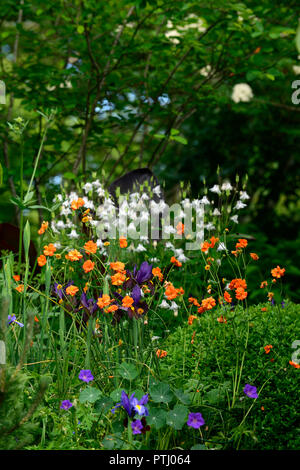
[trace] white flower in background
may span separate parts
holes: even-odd
[[[101,239],[97,239],[96,242],[96,243],[98,247],[98,248],[102,248],[104,245],[102,240]]]
[[[178,260],[178,261],[183,263],[189,260],[190,259],[183,254],[185,253],[180,253],[176,256],[175,254],[175,256]]]
[[[151,341],[154,341],[159,339],[162,337],[157,336],[153,336],[151,339]]]
[[[170,307],[167,301],[165,300],[163,300],[159,306],[161,308],[167,308],[169,309]]]
[[[73,229],[68,236],[70,239],[75,239],[79,238],[79,234],[77,234],[76,230]]]
[[[175,249],[174,245],[170,242],[167,242],[165,245],[166,248],[168,249],[175,250]]]
[[[175,301],[172,301],[170,306],[169,308],[174,311],[178,311],[178,309],[179,307]]]
[[[246,200],[250,199],[250,197],[247,193],[246,191],[240,191],[240,200]]]
[[[105,190],[101,187],[100,187],[96,189],[96,192],[99,197],[104,197],[105,195]]]
[[[59,230],[63,230],[65,228],[65,224],[64,222],[60,220],[60,222],[59,220],[56,224],[56,229]]]
[[[233,188],[231,184],[229,183],[231,182],[224,182],[222,185],[221,189],[223,190],[221,191],[231,191]]]
[[[86,194],[91,191],[93,190],[93,186],[92,183],[86,183],[83,187],[84,190]]]
[[[136,252],[140,252],[147,251],[145,247],[141,244],[139,244],[135,249]]]
[[[166,234],[174,234],[176,233],[176,229],[172,226],[170,225],[168,226],[164,226],[163,228],[163,232]]]
[[[57,249],[61,249],[62,247],[61,243],[59,242],[55,242],[54,245]]]
[[[154,257],[149,260],[149,261],[153,263],[155,263],[159,262],[159,259],[155,257]]]
[[[60,214],[66,216],[67,216],[72,213],[71,209],[68,207],[66,207],[62,206],[61,209]]]
[[[218,266],[221,266],[222,261],[220,260],[222,259],[217,259],[216,262]]]
[[[210,221],[209,223],[205,225],[205,228],[210,231],[215,229],[215,227]]]
[[[53,198],[52,202],[62,202],[63,198],[62,194],[58,194]]]
[[[179,44],[180,40],[176,38],[181,37],[181,34],[175,29],[171,29],[174,27],[172,22],[169,20],[168,19],[167,25],[168,31],[165,32],[165,37],[168,39],[175,45]]]
[[[207,205],[211,204],[207,197],[205,195],[200,201],[199,199],[199,203],[202,204]]]
[[[93,187],[97,188],[102,187],[102,186],[99,180],[98,179],[93,182],[92,183]]]
[[[200,74],[205,77],[208,77],[211,73],[212,70],[211,65],[210,66],[209,64],[204,67],[200,69]]]
[[[293,71],[295,75],[299,75],[300,73],[300,66],[296,65],[293,66]]]
[[[56,224],[53,220],[51,223],[51,229],[52,229],[54,233],[59,233],[59,232],[56,227]]]
[[[210,189],[211,192],[215,193],[220,195],[221,194],[221,190],[219,185],[215,184],[217,185],[215,185],[211,188]]]
[[[243,102],[249,102],[253,97],[254,96],[251,88],[248,84],[244,83],[239,83],[241,84],[236,84],[233,89],[232,96],[231,95],[232,100],[236,103]]]
[[[191,29],[198,29],[199,32],[204,32],[206,31],[205,22],[203,19],[194,14],[189,14],[186,18],[187,21],[191,20],[194,22],[190,23],[189,23],[183,26],[178,27],[179,30],[185,31]]]
[[[231,220],[235,223],[237,224],[238,222],[238,215],[233,215],[235,216],[230,217],[230,221]]]
[[[228,251],[224,243],[222,242],[220,242],[218,247],[217,250],[218,251]]]
[[[241,201],[237,201],[237,203],[235,207],[233,208],[238,210],[241,209],[242,209],[248,205],[245,204]]]
[[[215,208],[212,215],[215,216],[221,216],[221,212],[216,208]]]
[[[89,200],[88,199],[85,203],[85,208],[94,210],[95,207],[93,201]]]

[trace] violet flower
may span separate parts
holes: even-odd
[[[23,325],[22,323],[17,321],[16,319],[16,315],[12,314],[14,315],[8,315],[8,325],[12,324],[10,323],[15,323],[21,327],[24,327],[24,323]]]
[[[143,433],[142,432],[143,427],[144,427],[140,420],[135,420],[131,422],[131,425],[132,431],[134,435],[139,434]]]
[[[145,394],[139,401],[135,396],[134,398],[134,393],[129,397],[124,390],[123,390],[121,394],[121,401],[111,410],[113,414],[114,413],[116,408],[123,407],[127,413],[129,417],[133,417],[137,412],[141,417],[143,415],[148,416],[149,413],[147,408],[143,405],[146,405],[148,401],[148,394]]]
[[[251,398],[255,399],[258,398],[257,389],[255,386],[252,386],[248,384],[247,383],[243,390],[246,395],[250,398]]]
[[[205,422],[200,412],[196,412],[198,413],[189,413],[187,424],[189,426],[194,428],[195,429],[199,429],[203,424],[204,426]]]
[[[73,405],[69,400],[65,400],[61,402],[61,404],[60,409],[66,410],[70,409]]]
[[[78,377],[81,380],[87,383],[94,380],[94,378],[90,370],[81,370]]]

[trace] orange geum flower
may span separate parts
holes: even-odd
[[[17,291],[21,293],[24,292],[24,286],[25,285],[21,284],[17,286],[16,289]]]
[[[97,244],[91,240],[87,242],[86,242],[84,246],[85,252],[88,254],[95,254],[97,251]]]
[[[205,266],[205,270],[210,270],[210,265],[209,264]]]
[[[190,315],[188,318],[188,325],[192,325],[194,320],[196,320],[198,317],[195,315]]]
[[[289,361],[289,364],[293,366],[294,368],[299,369],[300,368],[300,364],[297,363],[293,361]]]
[[[217,321],[220,323],[227,323],[227,319],[222,315],[221,316],[217,318]]]
[[[261,310],[262,312],[266,312],[267,310],[267,308],[266,307],[262,307]]]
[[[224,299],[227,303],[231,303],[232,301],[232,299],[230,295],[226,290],[224,293]]]
[[[197,299],[193,297],[189,297],[188,300],[189,302],[195,306],[200,307],[200,305]]]
[[[88,260],[84,262],[82,268],[83,266],[83,268],[85,272],[86,273],[87,273],[93,270],[95,265],[95,263],[90,260]]]
[[[230,252],[235,256],[236,258],[240,252],[237,250],[236,251],[234,250]]]
[[[205,312],[206,310],[207,309],[203,306],[200,306],[197,310],[199,314],[201,314]]]
[[[279,278],[283,277],[285,272],[285,268],[280,268],[280,266],[277,266],[277,267],[271,270],[271,273],[274,278]]]
[[[208,250],[211,246],[211,244],[209,242],[205,241],[202,243],[201,250],[203,252],[207,252]]]
[[[158,349],[156,352],[156,354],[158,358],[162,358],[167,356],[167,352],[163,350]]]
[[[121,262],[117,261],[118,262],[111,262],[110,264],[110,268],[115,271],[118,272],[123,272],[125,267],[125,264]]]
[[[244,300],[246,298],[248,294],[243,287],[238,287],[236,290],[236,298],[239,300]]]
[[[122,285],[126,279],[126,275],[120,272],[115,273],[117,274],[111,276],[111,280],[112,284],[118,286],[118,285]]]
[[[166,287],[165,293],[165,297],[166,296],[168,300],[172,300],[176,298],[178,296],[178,292],[176,288],[174,287],[172,283],[168,283],[170,284]]]
[[[127,295],[122,299],[122,306],[126,308],[130,308],[133,304],[134,303],[134,299],[131,297]]]
[[[56,246],[55,248],[54,244],[50,243],[49,245],[45,245],[44,247],[44,251],[43,252],[45,256],[53,256],[56,250]]]
[[[271,345],[266,345],[264,348],[266,354],[269,354],[271,349],[274,347]]]
[[[260,287],[260,288],[264,288],[268,286],[268,282],[266,281],[262,281]]]
[[[81,198],[76,199],[78,200],[73,200],[71,203],[71,208],[74,210],[76,210],[81,207],[84,206],[85,203],[83,199]]]
[[[20,275],[14,275],[13,278],[16,282],[20,281]]]
[[[182,265],[182,263],[177,260],[173,255],[170,260],[170,262],[178,267],[181,267]]]
[[[248,241],[245,239],[238,239],[238,243],[236,243],[236,248],[246,248],[248,244]]]
[[[229,289],[232,290],[236,289],[240,287],[244,289],[247,289],[247,285],[245,280],[244,279],[236,278],[231,281],[229,285]]]
[[[268,292],[268,300],[271,301],[273,299],[274,295],[274,293],[272,292]]]
[[[73,262],[73,261],[77,261],[83,257],[83,256],[78,250],[74,249],[75,250],[71,250],[66,256],[65,254],[65,258]]]
[[[210,243],[211,241],[210,246],[212,248],[214,248],[215,244],[219,242],[219,238],[217,237],[212,236],[210,239]]]
[[[120,248],[126,248],[128,244],[127,241],[128,240],[124,237],[120,237],[119,240],[119,244]]]
[[[75,296],[76,294],[79,290],[79,288],[73,285],[71,285],[66,288],[66,292],[68,295]]]
[[[181,287],[176,289],[179,296],[180,295],[184,295],[184,291],[185,292],[183,288]]]
[[[111,300],[109,295],[105,294],[103,294],[103,296],[98,298],[97,304],[99,307],[100,308],[108,307],[112,300]]]
[[[89,287],[89,283],[87,282],[86,281],[85,287],[83,289],[84,292],[86,293]]]
[[[41,235],[47,230],[49,224],[48,223],[48,222],[43,221],[39,230],[38,229],[38,234]]]
[[[41,255],[37,258],[37,262],[40,267],[44,266],[47,262],[46,256],[42,255]]]
[[[259,258],[259,256],[255,253],[250,253],[250,257],[254,260],[257,261]]]
[[[118,310],[119,307],[116,305],[114,304],[110,306],[106,309],[107,314],[108,313],[110,313],[115,311]]]
[[[216,302],[214,298],[212,297],[208,297],[210,298],[203,299],[201,304],[203,308],[204,307],[207,310],[209,310],[213,308],[216,304]]]
[[[158,267],[152,269],[152,273],[154,277],[158,277],[161,282],[163,279],[163,275],[160,268]]]

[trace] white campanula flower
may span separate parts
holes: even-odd
[[[99,197],[104,197],[105,195],[105,190],[101,187],[100,187],[96,189],[96,192]]]
[[[244,102],[249,102],[253,97],[254,96],[251,88],[248,84],[245,83],[235,84],[231,97],[232,99],[235,103]]]
[[[136,252],[142,252],[147,251],[145,247],[141,244],[139,244],[135,249]]]
[[[87,183],[83,186],[83,190],[84,190],[86,194],[91,191],[93,190],[93,184],[91,183]]]
[[[70,208],[68,207],[66,207],[62,206],[61,209],[60,214],[66,216],[70,215],[72,212]]]
[[[155,257],[154,257],[149,260],[149,261],[153,263],[158,263],[159,261],[159,259]]]
[[[237,224],[238,222],[238,217],[239,216],[235,215],[229,218],[233,221],[233,222]]]
[[[168,308],[169,310],[170,306],[166,300],[163,300],[159,306],[161,308]]]
[[[102,240],[101,239],[97,239],[96,242],[97,246],[100,248],[102,248],[104,245]]]
[[[54,233],[59,233],[59,232],[56,227],[56,224],[53,220],[51,223],[51,229],[52,229]]]
[[[211,189],[210,187],[210,191],[217,194],[221,194],[220,186],[216,184],[217,185],[214,185]]]
[[[216,207],[213,212],[213,216],[221,216],[221,213]]]
[[[159,198],[161,194],[161,190],[160,185],[158,185],[154,187],[152,191],[153,193],[154,194],[158,196]]]
[[[75,239],[79,238],[79,234],[77,234],[77,233],[73,228],[72,230],[68,236],[70,239]]]
[[[165,246],[167,249],[171,249],[173,250],[176,248],[174,246],[171,242],[167,242],[165,245]]]
[[[175,301],[172,301],[170,306],[169,308],[174,311],[177,311],[179,307]]]
[[[208,77],[211,73],[212,69],[211,65],[208,64],[208,65],[200,69],[200,74],[205,77]]]
[[[167,225],[163,227],[163,230],[165,234],[174,234],[176,233],[176,229],[170,225],[168,227]]]
[[[93,182],[92,183],[93,187],[98,188],[102,186],[99,180],[98,179]]]
[[[250,199],[250,197],[247,193],[246,191],[241,191],[240,194],[240,200],[246,200]]]
[[[149,243],[148,237],[145,235],[141,235],[140,237],[140,241],[143,241],[145,243]]]
[[[185,253],[180,253],[177,257],[177,258],[179,262],[183,262],[183,263],[189,260],[190,259],[183,254]]]
[[[228,251],[225,244],[222,242],[220,242],[218,247],[217,250],[218,251]]]
[[[209,223],[205,225],[205,228],[208,230],[214,230],[215,228],[215,227],[210,221]]]
[[[234,208],[238,210],[241,209],[246,208],[244,207],[248,206],[241,201],[237,201],[237,203],[235,207]]]
[[[57,249],[61,249],[62,247],[61,243],[59,242],[55,242],[54,245]]]
[[[93,201],[89,200],[88,199],[85,203],[85,208],[94,210],[95,207]]]
[[[56,224],[56,229],[59,230],[63,230],[65,228],[65,224],[64,222],[60,220],[60,222],[59,220]]]
[[[231,184],[229,183],[231,182],[224,182],[221,187],[222,191],[231,191],[233,188]]]
[[[207,205],[211,204],[207,197],[205,196],[198,202],[201,204]]]

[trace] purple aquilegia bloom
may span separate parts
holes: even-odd
[[[144,395],[139,401],[135,396],[134,398],[134,393],[129,397],[124,390],[123,390],[121,394],[121,402],[116,405],[111,411],[114,413],[116,408],[123,407],[127,413],[129,417],[133,417],[137,412],[141,417],[143,415],[148,416],[148,409],[144,406],[148,401],[148,394]]]
[[[70,409],[73,405],[69,400],[65,400],[61,402],[61,404],[60,409],[66,410]]]
[[[141,434],[143,427],[144,427],[140,420],[135,420],[131,422],[131,426],[133,434]]]
[[[79,379],[87,383],[94,380],[94,378],[90,370],[81,370],[78,377],[79,377]]]
[[[255,386],[252,386],[248,384],[247,383],[243,390],[246,395],[250,398],[254,398],[254,399],[258,398],[257,389]]]
[[[8,325],[12,324],[10,323],[15,323],[21,327],[24,327],[24,323],[23,325],[22,323],[17,321],[16,319],[16,315],[12,314],[14,315],[8,315]]]
[[[200,428],[201,426],[205,424],[205,422],[200,412],[196,412],[198,413],[189,413],[187,424],[187,425],[196,429]]]

